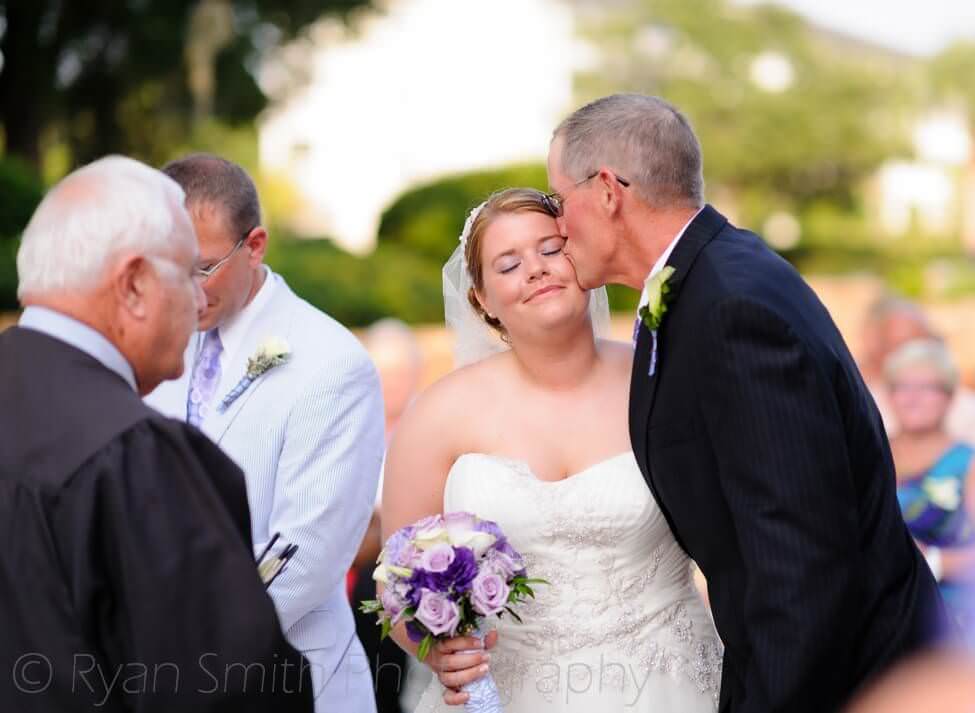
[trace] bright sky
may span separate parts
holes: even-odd
[[[293,218],[308,233],[332,235],[349,249],[365,251],[373,244],[382,210],[405,188],[445,174],[544,158],[552,128],[572,109],[572,77],[578,66],[591,60],[591,53],[576,38],[571,2],[560,0],[388,0],[388,9],[363,27],[358,36],[343,40],[332,36],[308,63],[312,80],[307,89],[267,113],[261,125],[260,146],[262,165],[286,174],[296,185],[305,205]],[[975,38],[975,0],[776,0],[824,26],[910,52],[931,53],[958,37]],[[756,0],[732,0],[751,5]]]
[[[553,127],[572,107],[572,76],[581,53],[576,44],[571,10],[558,0],[395,0],[386,13],[372,21],[357,40],[331,44],[316,56],[311,70],[315,78],[308,89],[268,115],[261,129],[260,146],[262,165],[285,171],[301,190],[308,205],[298,220],[314,232],[326,232],[351,249],[368,249],[374,239],[381,211],[406,187],[449,173],[536,159],[545,153]]]
[[[923,55],[935,53],[953,40],[964,39],[975,41],[975,0],[847,0],[770,0],[776,4],[788,7],[820,25],[897,49]],[[739,4],[756,4],[756,0],[733,0]]]

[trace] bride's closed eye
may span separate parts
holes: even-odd
[[[551,257],[562,253],[565,245],[565,239],[560,237],[546,239],[539,247],[539,253],[546,257]],[[521,261],[513,256],[507,256],[506,259],[499,260],[495,267],[500,274],[509,274],[520,266]]]

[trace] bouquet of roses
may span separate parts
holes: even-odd
[[[409,638],[420,645],[416,656],[423,661],[434,641],[459,636],[483,636],[478,623],[485,617],[507,613],[520,622],[520,618],[511,607],[534,595],[531,585],[545,580],[528,578],[521,556],[509,543],[496,523],[478,518],[466,511],[431,516],[397,531],[386,542],[373,577],[385,586],[380,598],[362,602],[361,611],[378,614],[384,639],[399,621],[404,621]],[[463,688],[471,696],[465,707],[469,713],[482,713],[501,710],[497,688],[489,675]]]

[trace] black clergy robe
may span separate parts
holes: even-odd
[[[311,677],[304,659],[284,639],[273,605],[258,576],[253,557],[244,481],[239,469],[196,429],[150,410],[121,377],[78,349],[40,332],[14,327],[0,334],[0,598],[0,712],[69,713],[76,711],[204,712],[313,711]]]

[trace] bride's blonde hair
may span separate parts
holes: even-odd
[[[484,280],[483,268],[481,262],[483,237],[491,223],[500,215],[524,212],[533,212],[545,214],[553,218],[557,217],[551,202],[543,192],[532,188],[510,188],[496,192],[489,197],[472,223],[465,247],[465,261],[472,284],[467,296],[472,308],[485,322],[499,333],[504,341],[508,342],[509,337],[504,327],[496,317],[489,316],[478,300],[476,292],[483,290]]]

